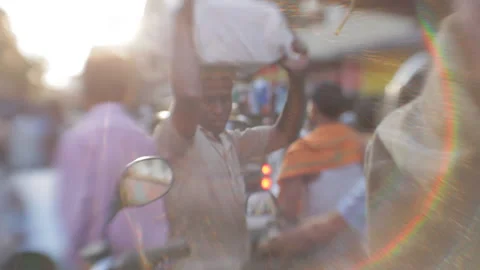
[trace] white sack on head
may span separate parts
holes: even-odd
[[[195,0],[195,41],[198,54],[202,62],[206,64],[222,63],[241,67],[250,66],[259,66],[275,62],[285,55],[294,56],[291,47],[294,37],[292,32],[289,28],[283,14],[276,4],[261,0]],[[176,11],[183,4],[183,0],[149,0],[145,12],[144,27],[138,44],[142,54],[149,54],[144,60],[151,61],[151,57],[158,57],[163,64],[171,55],[171,32],[173,28],[173,17]]]
[[[196,34],[195,39],[198,53],[205,63],[214,63],[221,62],[238,65],[263,64],[273,63],[279,59],[286,53],[290,51],[293,40],[293,35],[287,24],[283,15],[276,5],[270,2],[254,0],[197,0],[195,13],[196,17]]]

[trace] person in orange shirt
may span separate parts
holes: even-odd
[[[339,121],[339,117],[346,109],[348,101],[343,95],[340,87],[333,84],[323,84],[317,88],[313,95],[310,106],[309,121],[314,128],[311,133],[293,143],[288,149],[283,162],[279,179],[280,191],[278,200],[281,212],[285,218],[296,225],[293,229],[287,230],[271,240],[260,245],[260,251],[283,257],[297,256],[290,269],[302,269],[320,264],[337,269],[349,269],[356,262],[365,257],[361,247],[364,222],[349,222],[353,219],[364,219],[364,206],[365,202],[361,200],[365,193],[362,166],[363,143],[356,131]],[[352,213],[344,210],[344,200],[350,200],[350,191],[358,189],[360,210]],[[323,246],[329,242],[329,247]]]

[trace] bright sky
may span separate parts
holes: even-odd
[[[0,0],[0,7],[6,11],[10,18],[12,28],[17,37],[20,48],[25,54],[41,56],[47,60],[49,67],[45,80],[51,85],[61,87],[67,85],[70,77],[79,73],[92,46],[121,45],[130,41],[138,30],[146,0]]]

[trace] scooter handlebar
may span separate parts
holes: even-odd
[[[189,256],[191,251],[189,245],[183,240],[178,240],[170,242],[165,246],[160,248],[155,248],[144,251],[143,254],[137,251],[128,253],[115,259],[109,270],[134,270],[139,269],[139,270],[144,268],[144,263],[143,258],[147,258],[146,262],[154,266],[169,259],[175,260],[184,257]]]

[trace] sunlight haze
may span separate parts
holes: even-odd
[[[45,77],[47,83],[53,86],[65,86],[68,82],[70,77],[78,74],[81,70],[86,57],[92,46],[121,45],[129,42],[134,36],[138,29],[146,0],[45,0],[41,1],[35,0],[1,0],[0,8],[4,9],[10,18],[12,28],[17,38],[20,49],[27,55],[40,56],[48,61],[48,71]]]

